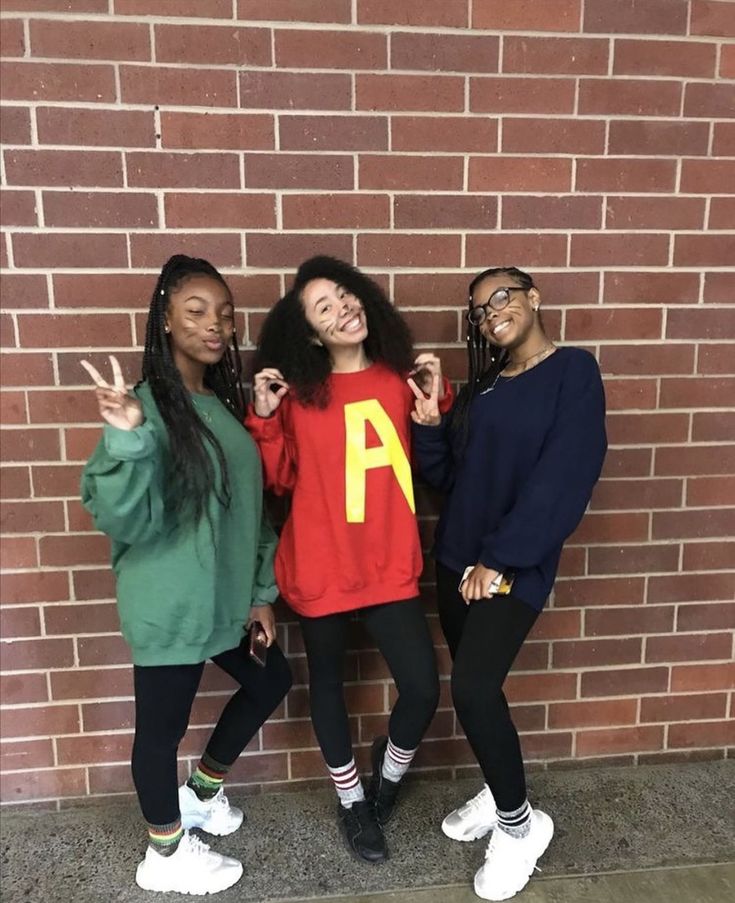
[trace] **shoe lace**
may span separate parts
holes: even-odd
[[[483,808],[487,805],[491,796],[490,789],[486,786],[484,786],[481,791],[463,805],[460,811],[460,815],[464,815],[468,814],[475,809]]]
[[[230,807],[229,801],[221,787],[217,794],[212,799],[210,804],[213,811],[229,811]]]
[[[188,837],[188,847],[192,855],[197,856],[202,856],[208,853],[210,849],[209,845],[204,842],[196,835],[186,832],[186,836]]]

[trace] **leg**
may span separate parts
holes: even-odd
[[[461,575],[438,562],[436,562],[437,602],[440,622],[452,659],[454,659],[464,628],[468,612],[468,608],[458,591],[458,587]]]

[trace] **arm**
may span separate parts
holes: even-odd
[[[483,538],[480,563],[496,571],[534,566],[570,535],[580,522],[600,473],[607,446],[604,418],[605,414],[604,392],[598,366],[594,359],[585,360],[584,368],[567,375],[561,391],[555,421],[546,439],[541,454],[511,510],[494,529]]]
[[[412,427],[413,450],[418,472],[432,487],[444,492],[450,491],[454,479],[454,461],[449,434],[448,418],[443,416],[439,424],[434,426],[413,422]]]
[[[269,417],[260,417],[251,404],[244,423],[259,448],[263,464],[264,482],[265,488],[274,491],[278,496],[292,491],[296,482],[296,458],[293,442],[288,440],[284,427],[284,420],[288,420],[288,402],[286,401]]]

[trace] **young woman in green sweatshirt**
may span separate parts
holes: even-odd
[[[230,834],[241,825],[244,813],[229,804],[221,786],[226,773],[291,687],[290,668],[275,641],[275,624],[271,606],[277,595],[272,568],[276,537],[263,515],[261,465],[256,446],[243,426],[244,404],[232,296],[222,276],[207,261],[176,255],[164,265],[154,291],[147,322],[142,381],[129,394],[116,358],[110,357],[114,381],[109,385],[92,365],[82,362],[94,381],[104,434],[85,468],[82,480],[82,498],[98,529],[110,535],[122,633],[133,650],[136,721],[132,758],[133,778],[149,834],[149,846],[136,874],[137,885],[149,890],[204,894],[223,890],[238,881],[243,867],[237,860],[217,854],[187,830],[195,826],[216,835]],[[177,749],[188,725],[192,705],[206,660],[211,659],[241,685],[224,709],[195,772],[181,788],[177,786]],[[264,668],[249,655],[247,630],[255,631],[269,646]]]

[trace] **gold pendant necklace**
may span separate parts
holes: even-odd
[[[517,373],[504,377],[504,381],[508,382],[533,367],[529,367],[530,361],[535,361],[534,366],[539,363],[556,349],[552,342],[538,352],[528,358],[512,366],[519,366],[523,365],[522,369]],[[496,375],[491,385],[478,394],[484,395],[494,390],[503,372],[501,369]]]

